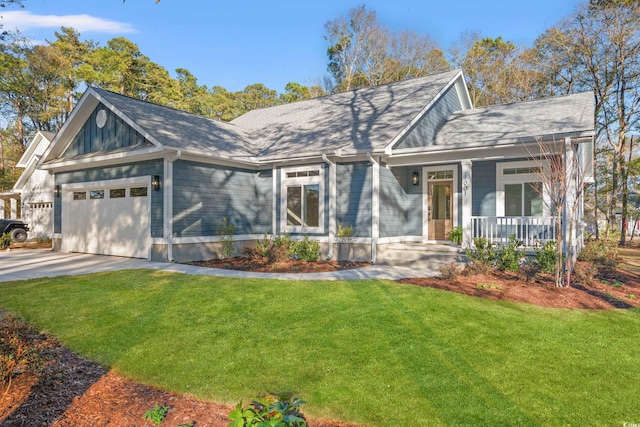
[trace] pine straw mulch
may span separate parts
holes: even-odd
[[[188,262],[189,264],[203,267],[256,272],[279,273],[314,273],[329,272],[359,268],[367,266],[372,264],[366,262],[323,260],[313,262],[308,262],[300,260],[289,259],[276,262],[272,262],[267,258],[258,258],[239,256],[237,257]]]
[[[455,280],[445,280],[437,277],[423,278],[410,278],[398,280],[398,282],[424,287],[430,287],[493,300],[505,300],[555,308],[580,309],[603,309],[640,307],[640,276],[625,270],[618,270],[602,272],[593,281],[580,283],[574,282],[570,287],[556,288],[551,275],[543,275],[529,281],[517,273],[494,271],[484,274],[462,274]]]

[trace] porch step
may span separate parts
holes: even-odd
[[[466,261],[466,257],[463,250],[457,246],[453,246],[436,244],[391,244],[382,246],[378,249],[376,262],[379,264],[436,270],[442,265],[451,262],[456,262],[462,266]]]

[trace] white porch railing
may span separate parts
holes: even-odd
[[[556,234],[556,225],[553,217],[518,217],[472,216],[472,226],[473,238],[482,237],[494,243],[499,243],[503,244],[507,243],[510,236],[514,235],[518,240],[522,241],[525,247],[533,247],[539,244],[543,244],[551,240],[555,240]]]

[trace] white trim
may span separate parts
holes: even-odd
[[[468,160],[463,160],[461,163],[461,187],[462,191],[461,195],[462,201],[462,215],[461,226],[463,231],[462,242],[462,247],[471,247],[473,242],[472,218],[473,208],[473,168],[472,161]]]
[[[329,166],[329,222],[328,239],[329,247],[327,256],[328,260],[333,258],[333,245],[335,241],[337,229],[337,168],[335,161],[331,160],[325,155],[323,155],[323,159]]]
[[[504,184],[521,184],[531,182],[544,182],[539,173],[535,173],[504,175],[504,170],[509,168],[526,167],[542,167],[545,175],[549,169],[549,164],[548,160],[541,159],[533,160],[505,162],[496,163],[496,216],[499,217],[505,216],[505,199]],[[542,205],[543,209],[542,216],[549,216],[547,205],[547,191],[544,185],[542,185],[543,196],[542,194],[543,201]]]
[[[153,147],[140,148],[142,149],[124,151],[96,156],[90,156],[79,159],[75,159],[50,163],[41,164],[39,169],[44,170],[54,170],[58,172],[74,170],[75,169],[85,169],[89,167],[93,168],[98,167],[103,167],[132,162],[136,162],[163,157],[163,148]]]
[[[425,243],[436,242],[428,239],[429,234],[428,233],[428,186],[429,182],[443,182],[452,181],[452,192],[453,202],[452,223],[454,227],[458,225],[458,199],[461,195],[458,191],[458,164],[443,164],[445,165],[431,166],[426,166],[422,167],[422,180],[423,211],[422,215],[423,221],[423,240]],[[428,181],[428,172],[435,171],[446,171],[451,169],[453,177],[450,179],[439,179]]]
[[[272,235],[278,235],[277,224],[277,168],[275,164],[272,167]]]
[[[217,243],[223,241],[223,236],[191,236],[189,237],[178,237],[172,238],[172,245],[181,244]],[[263,239],[265,236],[264,234],[246,234],[244,235],[238,235],[234,236],[234,242],[249,241],[255,241]],[[310,236],[309,240],[316,240],[322,243],[328,243],[328,236]],[[165,244],[167,243],[166,239],[156,238],[151,240],[156,244]],[[302,240],[304,236],[291,236],[291,240]],[[267,235],[270,239],[273,235]]]
[[[78,183],[61,184],[61,191],[70,191],[80,189],[87,190],[99,188],[110,188],[124,186],[130,186],[138,184],[145,184],[149,185],[149,193],[152,191],[150,187],[151,179],[151,175],[143,176],[108,180],[80,182]]]
[[[316,165],[301,166],[281,169],[280,198],[280,204],[281,208],[280,213],[281,231],[289,233],[316,234],[323,234],[325,230],[325,208],[324,204],[325,197],[324,164],[314,164]],[[317,227],[291,226],[287,224],[287,187],[292,186],[304,186],[306,185],[319,185],[319,198],[318,202],[319,206],[319,224]],[[287,173],[296,172],[301,172],[304,171],[319,171],[318,176],[309,176],[303,177],[287,178]]]
[[[377,257],[377,246],[380,236],[379,228],[380,218],[380,160],[372,157],[371,154],[368,154],[369,160],[372,164],[372,216],[371,239],[371,262],[375,264]]]

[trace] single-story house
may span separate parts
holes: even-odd
[[[319,240],[325,256],[334,258],[337,226],[354,226],[355,252],[361,257],[380,263],[386,247],[401,244],[422,245],[447,242],[452,228],[461,227],[464,246],[469,246],[477,235],[501,242],[514,233],[529,245],[555,237],[541,182],[546,151],[562,142],[559,154],[584,165],[587,177],[593,174],[591,159],[594,134],[594,98],[592,92],[484,108],[472,107],[462,71],[456,70],[429,76],[251,111],[227,124],[92,87],[87,90],[40,160],[39,167],[54,174],[53,222],[55,250],[105,254],[178,261],[204,259],[218,255],[220,246],[219,226],[225,217],[235,228],[235,242],[248,245],[266,235],[290,234]],[[581,220],[573,231],[579,241]]]

